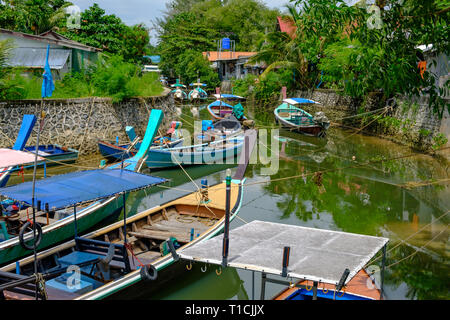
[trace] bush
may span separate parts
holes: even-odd
[[[131,63],[124,62],[121,57],[113,56],[105,63],[100,62],[94,67],[84,73],[74,73],[66,74],[62,80],[55,81],[55,90],[51,98],[60,98],[64,99],[96,96],[99,97],[111,97],[115,103],[127,98],[137,96],[150,96],[160,94],[163,90],[159,80],[158,74],[154,73],[141,74],[141,71],[139,67]],[[22,70],[17,69],[13,72],[9,73],[3,81],[3,88],[0,92],[0,99],[41,99],[42,76],[40,75],[42,71],[36,73],[36,75],[24,76]]]

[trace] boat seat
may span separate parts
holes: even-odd
[[[49,218],[48,220],[48,224],[47,223],[47,217],[45,216],[38,216],[40,217],[36,217],[36,219],[35,219],[37,223],[45,225],[53,224],[53,223],[57,221],[58,220]]]
[[[76,246],[76,250],[80,252],[86,252],[101,255],[103,259],[109,252],[111,245],[114,249],[114,253],[111,260],[123,263],[126,274],[131,271],[126,247],[122,244],[116,244],[109,242],[102,241],[84,238],[76,237],[75,240]]]

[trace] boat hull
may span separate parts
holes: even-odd
[[[149,220],[149,217],[164,211],[170,207],[176,206],[184,214],[201,217],[208,215],[213,211],[221,216],[216,217],[216,222],[206,230],[176,250],[179,251],[196,244],[211,238],[222,232],[225,225],[225,183],[221,183],[209,188],[210,200],[207,205],[201,205],[199,211],[198,202],[198,196],[196,192],[178,198],[169,202],[144,211],[135,215],[127,220],[127,229],[134,230],[133,226],[143,220]],[[101,300],[129,287],[142,280],[140,269],[135,267],[131,272],[124,276],[106,284],[88,293],[77,297],[69,296],[68,299],[85,300]],[[243,201],[243,189],[244,181],[232,182],[231,195],[231,200],[234,205],[231,210],[230,221],[233,221],[239,212]],[[116,232],[120,229],[123,230],[123,222],[120,221],[96,231],[91,232],[83,237],[85,239],[103,239],[105,235],[111,232]],[[43,260],[61,252],[65,250],[69,250],[75,246],[75,241],[72,240],[52,248],[38,254],[38,259]],[[168,253],[155,259],[151,264],[158,272],[175,263],[172,254]],[[31,256],[20,261],[20,266],[32,265],[35,257]],[[16,265],[12,263],[0,269],[4,272],[14,272]],[[25,297],[15,295],[9,296],[9,291],[4,294],[13,299],[26,299]],[[61,295],[56,299],[65,299]],[[156,222],[151,217],[150,221]]]
[[[123,204],[123,200],[121,196],[116,196],[101,202],[99,202],[77,213],[77,233],[80,234],[87,231],[104,220],[117,214],[122,210]],[[73,214],[63,219],[48,226],[43,227],[42,239],[37,249],[38,251],[46,249],[69,239],[74,236],[74,232],[75,228]],[[0,242],[0,266],[7,263],[32,254],[33,252],[22,247],[17,236],[6,241]],[[31,232],[25,235],[25,241],[27,236],[31,236]]]
[[[188,147],[178,148],[172,148],[171,150],[157,149],[149,150],[146,162],[147,167],[154,169],[158,169],[174,167],[181,165],[186,166],[191,165],[214,164],[224,164],[227,159],[233,158],[240,154],[243,146],[243,142],[239,142],[234,147],[215,150],[193,151],[195,152],[186,151]]]
[[[372,279],[366,271],[362,269],[351,279],[344,290],[335,294],[335,287],[334,285],[322,283],[318,285],[317,296],[318,299],[327,300],[380,300],[380,290],[375,287],[372,282]],[[287,288],[274,297],[273,300],[312,300],[313,294],[313,281],[300,281],[298,284],[306,287],[300,288],[295,287],[291,288]]]
[[[279,116],[277,112],[275,110],[274,114],[275,114],[276,121],[281,127],[291,131],[311,136],[315,136],[319,137],[324,135],[326,132],[327,128],[324,127],[320,125],[297,125]]]

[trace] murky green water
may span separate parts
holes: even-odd
[[[235,228],[253,220],[258,220],[386,237],[390,239],[386,264],[385,291],[388,299],[450,299],[449,262],[449,229],[450,183],[438,181],[449,178],[449,153],[439,158],[415,153],[410,149],[376,137],[366,136],[332,127],[324,141],[281,130],[275,139],[280,142],[279,171],[269,176],[261,174],[261,170],[269,165],[255,164],[248,166],[243,206],[237,219],[232,222],[231,227]],[[200,269],[203,265],[195,265],[191,272],[182,268],[179,276],[154,292],[141,285],[118,294],[114,298],[165,299],[244,299],[259,298],[260,275],[256,273],[254,289],[252,285],[252,272],[227,268],[219,277],[211,265],[204,274]],[[171,179],[171,189],[157,187],[152,190],[139,192],[130,197],[128,212],[135,213],[195,190],[194,184],[179,169],[151,172],[156,175]],[[210,185],[221,181],[225,176],[225,169],[234,165],[212,165],[187,168],[188,173],[199,185],[202,178],[207,178]],[[274,126],[272,113],[250,110],[250,116],[257,120],[258,126]],[[267,284],[266,297],[271,297],[282,289],[280,285]],[[189,108],[183,108],[183,117],[185,129],[193,120]],[[437,183],[425,186],[416,185],[421,181],[432,181]],[[207,119],[206,110],[201,110],[200,117]],[[96,165],[100,161],[92,158],[91,164]],[[398,246],[401,239],[408,239]],[[409,188],[401,187],[407,183]],[[52,173],[57,169],[48,169]]]

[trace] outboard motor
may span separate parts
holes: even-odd
[[[330,125],[330,121],[329,120],[325,115],[323,112],[316,112],[313,119],[315,123],[321,126],[326,130],[328,129]]]

